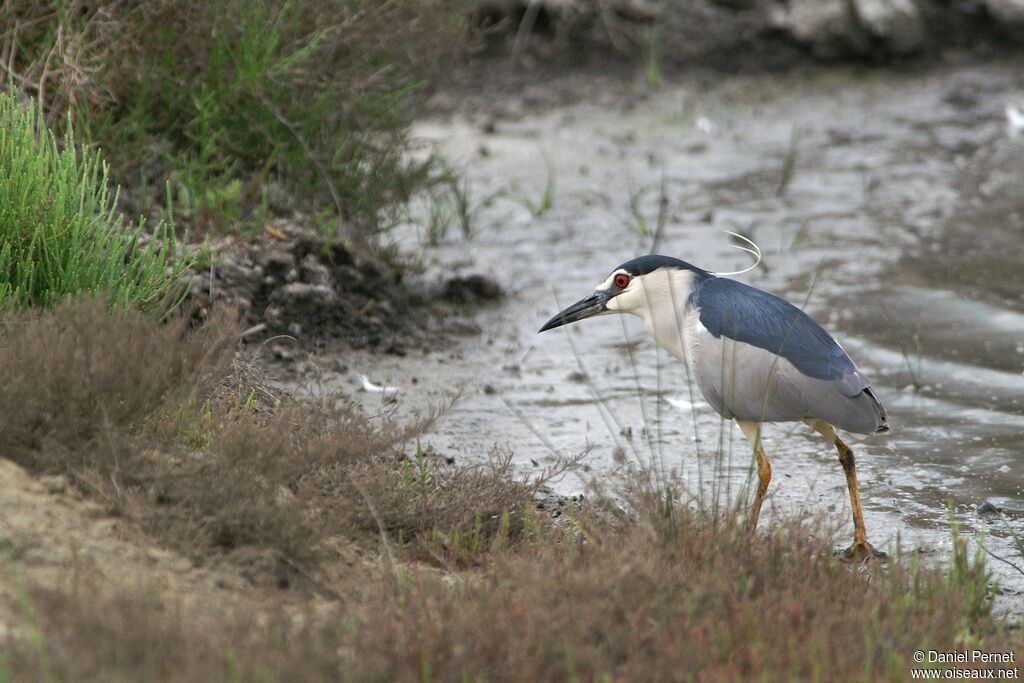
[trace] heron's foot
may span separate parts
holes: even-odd
[[[872,560],[884,561],[887,557],[887,553],[876,549],[871,544],[866,541],[855,541],[849,548],[837,552],[837,556],[841,561],[851,563],[862,564]]]

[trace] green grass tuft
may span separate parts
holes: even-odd
[[[65,134],[62,146],[42,121],[35,107],[24,105],[13,95],[0,94],[0,309],[23,309],[34,306],[48,306],[78,294],[104,296],[112,305],[137,307],[150,314],[163,314],[176,305],[175,294],[181,294],[180,284],[189,264],[188,258],[176,251],[171,226],[161,221],[147,245],[142,246],[143,225],[127,226],[116,208],[117,198],[108,193],[106,166],[95,151],[77,148],[70,132]]]

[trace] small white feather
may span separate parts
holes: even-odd
[[[695,126],[698,130],[706,135],[711,136],[715,135],[718,129],[717,125],[712,120],[705,116],[700,116],[695,121]]]
[[[1007,123],[1007,129],[1009,137],[1016,137],[1024,133],[1024,105],[1016,104],[1007,104],[1005,107],[1005,112]]]
[[[693,410],[694,404],[689,400],[685,398],[672,396],[668,396],[664,398],[670,406],[679,410],[689,412]]]
[[[377,385],[370,381],[367,375],[360,374],[359,378],[361,382],[363,391],[370,393],[382,393],[388,398],[392,398],[399,392],[399,387]]]

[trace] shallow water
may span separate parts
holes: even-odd
[[[694,489],[731,498],[741,491],[750,471],[750,452],[737,428],[720,420],[687,383],[685,369],[648,341],[637,320],[609,316],[537,336],[536,329],[560,308],[588,293],[619,263],[651,249],[653,238],[638,229],[631,202],[653,227],[664,197],[666,222],[657,249],[717,272],[741,269],[750,259],[730,247],[726,229],[748,234],[764,249],[764,265],[739,279],[785,297],[805,308],[836,335],[874,385],[890,416],[890,434],[854,439],[870,539],[877,547],[917,547],[940,558],[950,551],[950,508],[961,527],[995,553],[1024,567],[1008,528],[1024,533],[1024,274],[1024,141],[1006,135],[1004,103],[1024,99],[1024,68],[1002,63],[904,75],[878,72],[822,71],[800,76],[726,78],[711,87],[684,83],[617,107],[579,103],[489,127],[462,119],[420,122],[415,135],[467,173],[471,203],[503,193],[475,217],[476,234],[467,241],[455,226],[438,247],[427,250],[435,271],[488,273],[507,289],[507,302],[476,317],[483,332],[448,352],[381,358],[357,354],[345,358],[351,371],[326,380],[325,389],[356,389],[355,371],[401,388],[400,411],[423,409],[461,386],[463,396],[426,440],[439,451],[466,461],[479,461],[496,444],[514,449],[516,463],[528,472],[589,447],[584,468],[556,483],[560,493],[576,493],[591,478],[608,481],[619,468],[653,460],[683,474]],[[800,424],[769,426],[766,439],[774,476],[761,525],[769,525],[774,511],[824,512],[835,523],[850,524],[845,480],[833,450]],[[1003,587],[1002,608],[1024,613],[1024,575],[1001,562],[990,562]],[[536,218],[523,204],[539,203],[550,173],[556,185],[552,210]],[[1006,523],[974,512],[986,499],[1004,510]],[[403,237],[409,247],[423,239],[423,228],[410,225]],[[376,404],[378,395],[359,394],[364,403]]]

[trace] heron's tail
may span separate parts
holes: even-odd
[[[887,416],[885,408],[880,402],[870,387],[865,387],[862,392],[870,401],[876,415],[876,425],[875,433],[881,433],[889,431],[889,426],[887,420]]]

